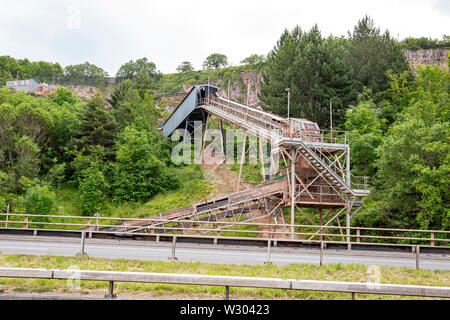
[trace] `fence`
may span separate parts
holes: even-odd
[[[450,287],[419,286],[413,285],[384,284],[374,283],[341,282],[309,280],[266,278],[229,276],[201,275],[156,273],[127,272],[105,271],[75,270],[43,269],[15,268],[0,268],[0,278],[25,278],[46,279],[92,281],[109,281],[109,293],[104,297],[109,298],[115,297],[114,292],[114,282],[156,283],[167,284],[176,284],[210,286],[220,286],[225,287],[225,299],[229,300],[229,287],[261,288],[291,290],[320,291],[351,293],[354,300],[356,293],[363,294],[390,295],[415,296],[445,298],[450,298]]]
[[[282,241],[303,242],[320,244],[320,242],[325,241],[330,244],[347,244],[350,250],[352,244],[365,245],[396,245],[411,246],[413,251],[417,244],[427,247],[444,248],[450,248],[450,231],[408,229],[351,227],[328,225],[294,225],[294,240],[292,240],[291,225],[279,223],[266,223],[238,221],[214,221],[214,216],[197,217],[194,219],[182,219],[168,220],[155,217],[149,218],[126,218],[71,216],[20,214],[14,214],[0,213],[0,229],[19,230],[32,230],[36,233],[42,231],[77,232],[87,231],[89,237],[95,234],[150,236],[173,235],[201,238],[250,240],[259,240],[266,241],[270,239]],[[259,220],[267,219],[271,220],[275,219],[270,215],[262,215]]]

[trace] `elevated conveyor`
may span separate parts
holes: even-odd
[[[121,227],[121,230],[135,231],[153,227],[164,223],[156,220],[175,221],[191,221],[190,227],[199,227],[193,222],[214,219],[236,219],[236,215],[245,213],[248,220],[256,219],[264,215],[270,215],[283,207],[291,207],[291,223],[293,224],[294,209],[307,208],[318,208],[322,219],[322,209],[330,210],[332,218],[329,223],[346,209],[348,226],[354,207],[357,213],[362,204],[361,198],[370,195],[365,179],[363,184],[353,184],[350,172],[350,151],[345,133],[318,129],[307,130],[301,123],[309,122],[304,119],[285,118],[223,98],[219,94],[219,88],[208,85],[199,85],[194,87],[162,126],[163,136],[169,136],[177,129],[190,129],[189,121],[201,121],[206,129],[208,116],[213,116],[234,125],[249,134],[270,142],[277,141],[276,146],[271,150],[270,158],[275,152],[283,158],[286,167],[279,171],[284,178],[257,186],[253,188],[162,213],[136,221],[132,221]],[[335,208],[341,208],[338,214],[334,214]]]

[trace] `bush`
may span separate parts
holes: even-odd
[[[143,129],[139,130],[133,126],[129,126],[120,134],[118,142],[116,144],[116,160],[112,188],[115,200],[119,202],[128,202],[145,201],[151,198],[160,192],[173,189],[180,185],[180,180],[172,168],[167,166],[169,161],[168,155],[164,150],[164,142],[159,135],[154,129],[147,130]]]
[[[105,200],[106,180],[102,172],[98,168],[94,167],[90,167],[82,171],[81,176],[79,179],[79,190],[80,194],[78,203],[78,207],[80,210],[82,215],[87,216],[94,214],[102,204]]]
[[[28,189],[22,201],[26,214],[37,214],[42,215],[51,214],[55,204],[56,200],[55,193],[50,190],[47,186],[35,186],[29,189]]]

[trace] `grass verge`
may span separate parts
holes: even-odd
[[[288,278],[314,280],[361,282],[373,282],[373,267],[369,269],[368,266],[333,264],[322,266],[303,264],[294,264],[285,266],[267,265],[232,265],[210,264],[195,262],[167,262],[159,261],[111,260],[87,257],[33,256],[11,255],[0,255],[0,267],[43,268],[143,272],[173,273],[259,277]],[[224,299],[224,287],[180,285],[154,284],[116,283],[115,291],[118,295],[134,297],[181,299]],[[72,282],[59,280],[15,279],[3,278],[0,282],[1,289],[8,293],[36,293],[90,295],[103,295],[107,293],[108,287],[108,282],[81,281],[79,288],[73,288]],[[380,283],[437,286],[447,286],[450,282],[450,271],[433,271],[379,266]],[[351,295],[346,293],[241,288],[230,288],[231,299],[330,299],[334,300],[351,299]],[[357,294],[357,299],[423,299],[419,297],[407,297]]]

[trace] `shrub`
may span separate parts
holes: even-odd
[[[35,186],[29,189],[28,189],[22,201],[26,214],[33,214],[46,215],[51,214],[55,204],[56,200],[55,193],[50,190],[47,186]]]
[[[80,210],[82,215],[87,216],[94,214],[102,204],[105,200],[106,180],[102,172],[98,168],[94,167],[90,167],[82,171],[81,176],[79,179],[79,190],[80,194],[79,196],[78,207]]]

